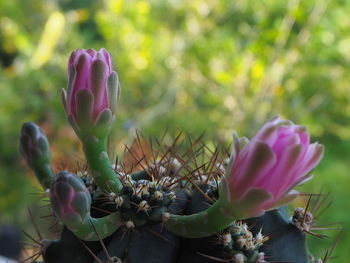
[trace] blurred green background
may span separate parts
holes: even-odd
[[[29,0],[0,0],[0,223],[13,221],[25,227],[28,216],[24,208],[37,199],[31,195],[39,185],[18,154],[18,136],[22,122],[31,121],[39,123],[47,133],[52,146],[55,168],[76,167],[76,161],[83,162],[79,143],[65,120],[65,115],[60,102],[60,89],[66,86],[66,62],[71,51],[78,48],[106,48],[111,53],[122,84],[122,93],[115,132],[117,140],[117,150],[122,151],[124,143],[132,142],[135,129],[140,129],[145,135],[158,136],[168,129],[171,135],[181,130],[197,136],[204,132],[207,140],[229,142],[234,129],[241,135],[252,136],[264,122],[277,114],[307,126],[314,139],[326,146],[325,158],[315,171],[315,178],[301,189],[308,192],[331,191],[332,206],[323,215],[321,222],[328,223],[342,221],[345,229],[344,236],[335,253],[336,257],[332,262],[349,262],[350,160],[350,2],[343,0],[293,0],[287,1],[264,0],[260,1],[238,0],[149,0],[145,1],[127,0]],[[326,240],[310,238],[312,250],[317,256],[322,256],[336,234],[334,230]]]

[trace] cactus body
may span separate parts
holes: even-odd
[[[308,261],[307,252],[305,244],[305,233],[302,232],[292,224],[286,207],[281,207],[280,209],[267,212],[266,214],[258,218],[248,220],[249,224],[254,226],[252,232],[257,233],[261,229],[263,229],[263,233],[271,237],[269,241],[266,242],[262,248],[262,250],[268,256],[269,260],[277,262],[294,262],[307,263]]]
[[[110,256],[114,256],[124,261],[135,263],[148,262],[201,263],[218,262],[208,257],[221,258],[229,258],[234,250],[225,248],[218,235],[216,234],[200,238],[187,238],[178,236],[166,230],[162,224],[152,223],[130,229],[125,226],[119,228],[111,235],[103,240]],[[244,220],[248,225],[253,226],[251,232],[256,236],[262,228],[262,234],[271,237],[261,248],[254,252],[238,248],[237,244],[232,244],[235,249],[244,255],[244,262],[257,262],[257,256],[259,252],[264,252],[267,258],[279,262],[308,262],[305,244],[305,234],[292,224],[286,208],[282,207],[278,210],[269,211],[261,217]],[[59,240],[52,241],[44,251],[44,259],[46,263],[67,262],[67,261],[88,263],[97,262],[91,254],[87,252],[86,246],[103,262],[108,262],[107,257],[99,241],[87,241],[81,240],[71,231],[65,227],[62,232]],[[168,209],[169,213],[177,213],[187,215],[196,214],[207,209],[210,205],[208,201],[199,191],[182,188],[176,191],[177,199],[172,202]],[[92,210],[92,216],[98,219],[110,215],[106,211],[115,212],[115,206],[105,206],[98,200],[93,203],[93,207],[99,206],[107,211]],[[214,196],[218,193],[214,187],[204,184],[199,188],[206,193],[211,192],[210,196]],[[287,248],[284,244],[290,244]],[[231,234],[233,240],[235,235]]]

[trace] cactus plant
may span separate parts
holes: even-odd
[[[113,163],[108,154],[107,143],[115,117],[115,113],[120,90],[118,75],[112,68],[111,57],[105,49],[98,50],[74,50],[68,62],[68,90],[62,89],[62,99],[68,120],[82,143],[87,162],[88,171],[75,174],[70,171],[60,171],[55,176],[52,170],[48,141],[43,131],[35,123],[25,123],[22,127],[20,149],[22,154],[34,172],[50,200],[53,216],[64,225],[58,240],[39,240],[43,261],[48,263],[63,262],[130,262],[134,263],[189,262],[230,262],[241,263],[285,262],[306,263],[312,260],[305,243],[306,233],[310,232],[314,223],[312,215],[308,209],[297,208],[291,217],[285,205],[293,201],[299,194],[293,187],[311,178],[309,172],[322,160],[323,146],[317,143],[311,144],[306,128],[278,118],[269,121],[250,141],[244,137],[239,139],[235,132],[231,154],[219,148],[211,152],[199,138],[194,142],[190,139],[190,147],[181,149],[178,136],[171,145],[149,144],[152,153],[148,156],[143,149],[142,139],[138,136],[136,142],[137,152],[127,147],[127,151],[137,164],[138,170],[128,167],[124,162]]]

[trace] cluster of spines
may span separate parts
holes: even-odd
[[[167,212],[167,209],[172,202],[176,199],[176,195],[174,191],[166,190],[162,183],[153,182],[149,180],[141,179],[137,181],[130,175],[124,173],[120,176],[123,187],[119,195],[113,192],[105,193],[101,198],[102,203],[100,207],[108,206],[113,209],[113,205],[116,212],[119,211],[125,220],[135,225],[140,226],[150,222],[161,222],[163,213]]]
[[[264,253],[259,251],[261,247],[268,239],[268,237],[263,235],[261,229],[254,237],[247,224],[241,221],[237,221],[232,224],[232,226],[221,234],[219,236],[223,246],[224,246],[224,251],[233,257],[239,257],[243,258],[245,262],[263,263],[264,257]]]

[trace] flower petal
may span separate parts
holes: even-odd
[[[320,144],[316,143],[310,145],[306,154],[305,160],[303,160],[304,165],[302,169],[302,174],[306,174],[308,173],[319,163],[323,156],[324,152],[324,146]]]
[[[269,207],[271,204],[272,206],[271,208],[267,208],[267,210],[271,210],[276,209],[284,205],[286,205],[292,202],[299,196],[299,192],[295,190],[292,190],[287,193],[287,194],[282,197],[276,202],[274,202],[270,204],[265,204],[264,207]]]
[[[94,103],[94,97],[92,93],[88,90],[81,90],[77,92],[76,97],[77,102],[76,115],[76,120],[80,127],[90,128],[88,127],[91,126],[92,122],[92,115]]]
[[[72,88],[68,90],[68,97],[69,103],[68,112],[74,114],[76,113],[76,100],[75,100],[77,92],[82,89],[86,89],[88,88],[87,83],[88,85],[87,80],[89,75],[90,65],[90,60],[89,56],[85,53],[84,53],[78,58],[78,62],[75,65],[75,76],[72,84],[71,85]]]
[[[277,138],[277,130],[278,126],[273,123],[268,123],[263,126],[263,127],[252,140],[258,140],[263,141],[269,145],[271,146],[276,142]]]
[[[95,101],[94,102],[94,118],[104,109],[108,107],[109,105],[107,89],[107,85],[108,69],[107,64],[103,61],[99,59],[93,62],[91,66],[90,79],[91,87],[92,93],[93,91]]]
[[[235,165],[233,171],[234,175],[231,182],[231,186],[235,189],[234,193],[238,196],[242,196],[248,189],[249,191],[249,186],[255,186],[257,181],[260,181],[267,173],[276,163],[276,157],[269,146],[265,143],[260,141],[254,141],[251,145],[250,151],[244,163],[239,167]]]
[[[258,186],[266,189],[275,195],[276,198],[278,198],[279,191],[281,187],[287,179],[290,171],[300,158],[302,153],[303,147],[300,143],[299,145],[293,145],[287,146],[285,150],[281,154],[278,158],[276,166],[272,169],[267,177],[262,179],[259,183]],[[291,174],[291,176],[298,176],[295,174]]]
[[[240,201],[238,210],[243,211],[242,214],[242,218],[239,219],[245,219],[247,218],[261,216],[265,211],[265,210],[261,205],[261,204],[266,203],[273,199],[272,194],[265,190],[266,189],[258,188],[250,188],[244,195]]]
[[[105,60],[109,68],[109,72],[111,72],[112,68],[111,59],[110,55],[105,48],[102,48],[98,51],[103,54],[105,58]]]
[[[112,72],[109,76],[107,81],[108,91],[109,108],[110,108],[112,112],[115,112],[117,104],[120,94],[120,90],[119,79],[117,73],[114,71],[112,71]]]

